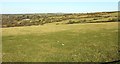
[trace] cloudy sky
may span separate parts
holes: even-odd
[[[65,0],[41,0],[43,1],[37,0],[2,0],[0,3],[1,13],[6,14],[11,14],[26,13],[82,13],[91,12],[95,12],[110,11],[117,11],[118,9],[118,0],[88,0],[90,1],[84,0],[69,0],[71,1]]]

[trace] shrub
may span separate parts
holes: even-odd
[[[112,22],[118,21],[118,19],[116,18],[111,18],[107,21]]]
[[[56,23],[56,25],[59,25],[59,23]]]
[[[95,17],[93,20],[97,20]]]
[[[76,23],[74,21],[70,20],[69,21],[67,24],[71,24]]]

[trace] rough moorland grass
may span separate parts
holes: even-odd
[[[118,32],[118,28],[117,23],[113,22],[109,23],[105,23],[83,24],[63,25],[49,25],[39,26],[23,27],[7,28],[3,28],[3,41],[3,61],[6,62],[54,62],[56,61],[61,62],[65,61],[66,62],[102,62],[113,61],[118,59],[118,36],[117,38]]]

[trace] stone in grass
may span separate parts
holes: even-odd
[[[58,40],[57,42],[59,42]]]
[[[64,43],[62,43],[62,46],[64,46]]]

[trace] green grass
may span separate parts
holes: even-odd
[[[57,25],[50,24],[42,26],[38,26],[22,27],[6,28],[2,28],[3,36],[2,34],[3,42],[3,62],[104,62],[113,61],[118,59],[118,36],[117,38],[118,33],[118,29],[117,22],[113,22],[109,23],[93,23],[83,24]]]

